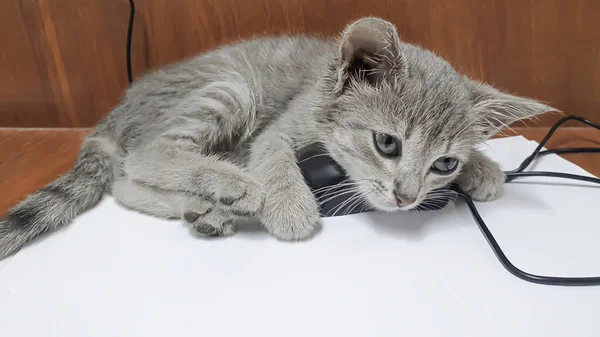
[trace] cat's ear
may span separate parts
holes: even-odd
[[[394,25],[387,21],[371,17],[361,19],[347,26],[342,36],[339,52],[340,68],[340,84],[346,86],[351,80],[365,81],[374,85],[385,76],[404,77],[408,71],[407,62],[401,50],[401,42]]]
[[[466,79],[473,105],[473,112],[478,122],[476,124],[481,130],[483,134],[489,136],[498,132],[502,129],[517,121],[531,118],[546,112],[557,111],[556,109],[532,99],[513,95],[502,92],[486,84],[468,79]]]

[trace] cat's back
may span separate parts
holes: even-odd
[[[249,85],[255,95],[255,99],[260,102],[263,109],[279,108],[309,86],[314,84],[322,73],[324,67],[335,51],[335,43],[330,40],[309,36],[299,35],[295,36],[262,37],[250,39],[236,44],[223,46],[215,50],[200,55],[189,62],[186,66],[197,71],[197,76],[204,82],[209,82],[222,80],[223,76],[236,79]],[[198,83],[191,86],[195,87],[202,85]]]
[[[180,94],[185,94],[210,82],[239,78],[239,79],[257,87],[257,90],[273,83],[277,87],[296,85],[315,80],[328,58],[335,51],[335,45],[332,41],[315,37],[299,35],[293,36],[259,37],[223,46],[200,54],[190,59],[166,66],[151,73],[138,81],[130,91],[135,92],[137,88],[142,95],[167,87],[178,90]],[[268,95],[268,91],[263,91],[262,95]]]
[[[122,147],[132,147],[148,138],[155,137],[169,127],[169,121],[176,112],[177,105],[203,88],[216,84],[224,88],[237,90],[241,88],[250,95],[251,100],[255,102],[256,118],[271,119],[284,111],[288,103],[317,81],[330,56],[335,52],[335,43],[326,39],[301,35],[297,36],[260,37],[233,44],[225,45],[187,60],[172,64],[153,71],[136,81],[126,94],[122,102],[105,120],[105,129],[109,129]]]
[[[229,49],[223,49],[225,53],[230,54],[240,68],[235,69],[241,73],[245,73],[249,82],[255,88],[259,105],[259,114],[271,115],[280,113],[285,109],[289,102],[315,84],[324,71],[324,69],[336,50],[335,43],[330,40],[307,36],[284,36],[275,38],[266,38],[251,40]]]

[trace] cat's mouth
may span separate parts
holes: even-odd
[[[412,210],[416,208],[418,208],[421,203],[421,201],[419,200],[407,205],[397,205],[397,209],[401,211],[407,211]]]
[[[401,204],[398,204],[394,193],[389,193],[390,195],[385,194],[371,195],[368,199],[370,204],[376,209],[387,212],[409,211],[414,210],[438,210],[443,208],[452,200],[456,197],[456,193],[447,187],[437,189],[433,190],[423,195],[419,195],[413,203],[405,205]]]
[[[386,193],[382,191],[377,191],[380,193],[372,193],[367,195],[367,199],[371,204],[375,208],[379,210],[387,212],[408,211],[417,207],[421,202],[422,198],[420,197],[416,198],[412,203],[407,203],[398,200],[398,199],[394,193]]]

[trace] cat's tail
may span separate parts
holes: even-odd
[[[74,166],[68,173],[31,195],[8,212],[8,218],[0,220],[0,260],[16,252],[33,239],[44,233],[56,230],[68,224],[78,215],[98,203],[114,178],[112,162],[109,147],[105,146],[106,139],[88,138],[82,147],[78,158]]]

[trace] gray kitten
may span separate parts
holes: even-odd
[[[35,237],[66,225],[76,216],[96,204],[105,193],[111,193],[120,204],[138,211],[165,218],[184,218],[199,234],[207,236],[231,235],[239,218],[256,216],[268,231],[283,241],[309,238],[318,229],[319,215],[317,203],[304,181],[295,156],[297,150],[318,141],[349,174],[352,184],[369,204],[383,211],[409,210],[421,203],[427,193],[455,181],[477,201],[491,200],[500,196],[505,178],[498,165],[473,148],[498,130],[519,119],[527,118],[553,109],[535,101],[506,94],[461,76],[445,61],[429,52],[401,41],[392,23],[374,18],[364,18],[348,26],[338,40],[325,40],[308,37],[261,38],[221,48],[146,76],[133,85],[121,102],[96,128],[83,144],[76,164],[70,172],[28,197],[9,212],[8,218],[0,223],[0,258],[13,253]]]

